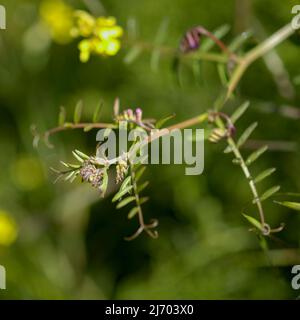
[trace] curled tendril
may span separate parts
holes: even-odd
[[[260,232],[263,236],[272,236],[270,235],[274,233],[278,233],[280,232],[284,229],[285,225],[284,223],[281,223],[279,227],[275,228],[272,229],[269,224],[265,223],[264,223],[262,227],[263,228],[257,229],[258,228],[253,228],[249,229],[249,231],[256,232],[256,234],[259,230]]]
[[[151,229],[153,229],[157,227],[159,223],[158,224],[158,220],[154,219],[152,219],[149,224],[146,224],[142,223],[135,233],[132,235],[124,238],[126,239],[124,240],[131,241],[135,239],[144,231],[148,234],[151,238],[156,239],[158,238],[158,234],[157,230],[152,231]]]
[[[195,51],[200,47],[202,39],[203,36],[208,37],[221,49],[223,53],[227,54],[230,58],[229,61],[229,65],[230,63],[229,69],[233,69],[234,66],[238,60],[237,56],[219,39],[212,33],[206,29],[202,26],[197,26],[187,31],[181,40],[179,50],[184,54],[194,51]]]

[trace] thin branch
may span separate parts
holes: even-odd
[[[150,230],[158,226],[158,221],[154,219],[149,223],[151,224],[145,224],[142,210],[138,191],[137,189],[137,185],[135,177],[135,172],[132,164],[130,170],[130,171],[133,189],[137,208],[138,208],[138,213],[139,225],[140,225],[136,232],[131,236],[125,238],[125,240],[130,241],[135,239],[136,238],[144,231],[151,237],[154,239],[158,238],[158,233],[159,232]]]
[[[228,87],[226,96],[226,100],[230,98],[231,95],[235,89],[246,70],[249,66],[251,64],[256,60],[264,55],[286,39],[290,37],[295,31],[292,27],[291,22],[276,32],[271,36],[251,50],[242,58],[240,60],[230,80]]]
[[[261,201],[260,200],[258,192],[256,188],[255,183],[251,175],[248,167],[245,162],[245,161],[238,148],[235,142],[232,138],[228,137],[227,141],[231,148],[237,160],[238,160],[242,170],[249,184],[249,186],[253,195],[256,205],[257,206],[260,218],[260,221],[263,227],[266,225],[265,220],[264,213]]]

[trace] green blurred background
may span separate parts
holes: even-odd
[[[53,184],[55,177],[48,167],[58,167],[59,160],[72,161],[71,151],[76,148],[91,155],[95,149],[95,132],[68,131],[52,138],[55,149],[49,149],[42,145],[36,150],[32,147],[31,124],[36,124],[40,131],[56,125],[59,106],[64,105],[71,116],[75,104],[81,98],[85,104],[84,119],[89,120],[100,98],[106,103],[101,120],[111,122],[113,99],[120,96],[122,106],[143,108],[145,117],[159,118],[176,112],[176,121],[187,119],[213,106],[222,89],[214,63],[201,63],[201,77],[195,81],[190,67],[185,69],[182,87],[178,85],[171,70],[172,60],[168,57],[161,59],[158,70],[151,70],[149,53],[144,53],[129,66],[123,62],[129,47],[123,47],[119,54],[111,58],[94,57],[85,65],[79,61],[76,41],[64,46],[54,43],[36,28],[39,18],[39,1],[21,0],[5,0],[0,2],[7,9],[7,31],[0,30],[0,215],[11,231],[0,245],[0,263],[7,269],[7,290],[0,290],[0,298],[5,299],[189,299],[294,299],[300,294],[291,288],[291,265],[300,260],[294,250],[299,247],[300,214],[275,205],[271,201],[266,204],[267,219],[274,227],[285,221],[287,228],[278,236],[282,241],[269,241],[273,262],[261,251],[256,235],[248,232],[249,226],[240,213],[251,197],[247,183],[238,167],[232,164],[230,156],[223,154],[224,144],[213,145],[207,144],[205,148],[205,170],[201,176],[185,176],[182,166],[150,166],[146,172],[151,184],[147,191],[152,200],[144,208],[146,219],[156,217],[160,220],[158,240],[153,240],[143,235],[133,242],[127,242],[122,238],[136,229],[136,221],[127,221],[127,211],[116,211],[111,202],[111,195],[101,200],[96,191],[79,182]],[[254,173],[275,165],[277,173],[263,183],[262,188],[281,183],[282,190],[298,192],[300,188],[299,161],[299,109],[300,39],[296,35],[276,48],[291,85],[290,91],[285,88],[281,94],[272,74],[262,59],[250,67],[242,81],[235,99],[227,107],[229,113],[243,101],[250,100],[252,106],[237,126],[242,131],[254,120],[260,123],[252,138],[256,140],[279,140],[284,150],[271,150],[253,168]],[[126,29],[127,19],[135,19],[138,27],[138,36],[141,41],[153,42],[159,25],[165,18],[170,19],[166,45],[177,47],[181,37],[189,27],[200,24],[212,31],[225,23],[232,27],[224,40],[229,42],[239,31],[252,30],[254,35],[246,45],[248,49],[290,21],[292,7],[297,1],[260,0],[255,1],[163,0],[158,1],[142,0],[105,0],[96,1]],[[87,5],[95,1],[67,1],[75,8],[87,9]],[[247,213],[255,216],[255,208],[250,206]]]

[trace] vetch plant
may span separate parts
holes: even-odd
[[[270,226],[264,207],[264,202],[279,193],[280,186],[271,186],[266,190],[260,192],[259,183],[275,172],[275,168],[267,168],[261,172],[254,173],[253,165],[268,149],[267,145],[260,147],[251,154],[244,155],[242,149],[245,144],[258,125],[257,121],[250,124],[245,130],[241,130],[237,125],[238,120],[245,115],[250,103],[246,102],[236,108],[234,114],[228,114],[225,110],[227,102],[234,97],[235,90],[248,67],[255,61],[263,56],[294,33],[294,29],[291,23],[285,26],[247,52],[239,50],[248,39],[248,34],[240,35],[227,46],[221,39],[229,29],[223,26],[214,32],[210,32],[202,26],[196,26],[185,33],[177,49],[162,45],[166,35],[166,23],[161,23],[154,44],[142,42],[134,36],[132,32],[126,35],[127,44],[130,48],[124,59],[125,63],[130,64],[142,53],[146,51],[151,51],[151,66],[157,70],[160,57],[164,55],[171,58],[176,71],[180,74],[180,65],[185,64],[192,64],[204,60],[216,63],[220,79],[226,92],[216,99],[215,105],[212,109],[184,121],[169,126],[165,126],[167,122],[173,120],[173,115],[160,120],[144,119],[142,109],[120,111],[120,104],[117,98],[113,108],[113,121],[109,123],[99,122],[100,104],[95,110],[93,121],[81,123],[82,105],[80,101],[75,108],[74,121],[70,122],[66,121],[66,114],[63,108],[59,114],[59,125],[41,134],[33,127],[34,139],[35,146],[41,138],[50,146],[49,137],[54,134],[66,130],[81,129],[86,132],[94,129],[121,130],[124,123],[132,128],[146,132],[146,136],[142,143],[148,144],[163,136],[171,130],[175,129],[179,130],[201,125],[206,125],[207,141],[211,143],[222,143],[226,145],[224,153],[232,156],[232,163],[240,168],[246,180],[252,195],[251,201],[253,206],[251,214],[243,211],[243,215],[261,239],[262,247],[266,246],[265,237],[281,231],[285,225]],[[148,185],[148,181],[142,183],[141,179],[146,168],[140,154],[135,154],[134,160],[139,156],[140,160],[136,162],[129,157],[130,153],[137,150],[141,142],[138,138],[131,142],[129,151],[121,153],[112,159],[107,157],[101,143],[97,146],[96,154],[88,155],[76,149],[73,154],[79,163],[74,164],[62,162],[65,170],[55,170],[59,179],[73,182],[77,177],[98,190],[101,196],[105,196],[110,179],[109,171],[114,167],[116,171],[115,183],[119,189],[112,199],[118,209],[131,205],[128,218],[138,217],[138,228],[134,234],[125,239],[132,240],[144,232],[152,238],[158,238],[157,226],[158,222],[155,218],[146,223],[142,207],[150,198],[140,195]],[[95,18],[90,14],[83,11],[75,11],[75,26],[71,28],[73,36],[85,38],[79,44],[81,62],[89,61],[90,54],[107,55],[114,55],[120,48],[119,37],[123,34],[123,29],[117,26],[114,18]],[[299,210],[299,203],[286,201],[275,201],[281,205],[294,209]],[[211,51],[216,44],[221,52]],[[151,135],[151,129],[157,129],[157,135]]]

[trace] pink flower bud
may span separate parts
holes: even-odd
[[[133,110],[132,109],[128,109],[126,112],[129,119],[133,119]]]
[[[136,116],[136,120],[137,122],[141,122],[142,120],[142,115],[143,113],[141,108],[137,108],[135,111]]]

